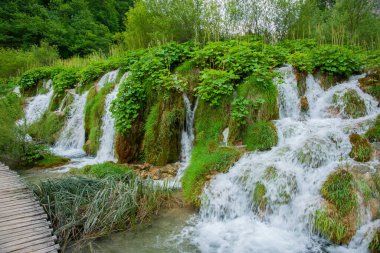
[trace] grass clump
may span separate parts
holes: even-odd
[[[327,239],[336,244],[347,244],[355,233],[357,225],[357,213],[358,201],[355,190],[355,184],[353,175],[345,169],[339,169],[330,175],[324,183],[320,191],[323,198],[327,201],[325,205],[324,209],[316,211],[314,219],[314,226],[315,230]]]
[[[373,238],[369,246],[369,249],[371,253],[380,253],[380,229],[377,229]]]
[[[81,240],[92,239],[114,232],[128,229],[139,223],[147,222],[168,199],[171,195],[171,191],[165,187],[160,187],[150,182],[142,181],[131,172],[126,175],[121,177],[120,176],[106,177],[100,180],[72,176],[59,179],[44,181],[39,184],[33,186],[34,192],[48,215],[55,232],[58,236],[60,244],[65,248],[68,242]]]
[[[124,165],[118,164],[111,162],[106,162],[104,163],[92,165],[88,165],[82,168],[74,168],[70,169],[70,174],[81,176],[90,176],[101,179],[110,176],[124,176],[134,172],[128,167]]]
[[[70,159],[63,157],[57,156],[49,153],[45,153],[41,156],[43,157],[39,160],[35,161],[34,166],[40,168],[50,168],[60,166],[65,164],[69,162],[70,160]]]
[[[373,149],[371,145],[366,138],[362,137],[358,134],[351,134],[350,136],[350,140],[352,147],[350,154],[350,157],[359,162],[368,162],[371,158],[372,152],[373,154]]]
[[[28,132],[34,140],[43,143],[50,144],[54,144],[58,137],[59,137],[59,133],[62,128],[64,125],[64,116],[56,113],[54,112],[48,112],[43,115],[43,117],[39,121],[34,123],[28,127]]]
[[[378,116],[375,122],[375,125],[370,128],[366,131],[365,136],[370,142],[379,142],[380,140],[380,116]]]
[[[272,122],[260,121],[248,126],[246,135],[244,136],[243,143],[247,146],[247,150],[252,151],[257,150],[261,151],[268,150],[272,147],[276,145],[278,140],[276,128]]]
[[[255,186],[252,198],[253,202],[253,206],[256,211],[260,212],[264,212],[266,209],[268,201],[266,195],[267,191],[265,186],[263,183],[259,182]]]

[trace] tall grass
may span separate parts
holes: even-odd
[[[68,177],[60,179],[44,181],[39,184],[33,186],[35,195],[37,196],[48,215],[53,225],[56,234],[58,235],[60,244],[65,248],[68,242],[73,241],[93,239],[110,233],[114,231],[118,231],[125,230],[132,227],[136,224],[144,222],[148,220],[152,217],[171,195],[171,190],[165,187],[154,185],[152,181],[143,181],[137,177],[133,173],[129,173],[122,177],[118,176],[109,177],[99,180],[91,179],[80,177]]]

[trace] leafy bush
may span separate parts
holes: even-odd
[[[20,87],[24,90],[27,90],[37,85],[38,81],[42,80],[42,79],[50,77],[52,69],[48,67],[42,67],[40,68],[35,68],[27,71],[22,75],[19,83]]]
[[[103,62],[95,62],[90,64],[81,70],[79,74],[80,76],[80,80],[83,86],[84,85],[94,81],[97,79],[108,70],[107,65]]]
[[[312,59],[316,69],[320,70],[331,75],[335,75],[347,77],[351,75],[360,71],[362,66],[362,63],[359,57],[350,50],[343,47],[329,45],[329,46],[326,45],[315,48],[312,52]]]
[[[311,73],[313,71],[314,65],[313,67],[313,62],[309,54],[300,52],[295,52],[288,57],[288,61],[292,66],[300,71],[305,72]]]
[[[222,98],[232,94],[234,90],[235,84],[232,82],[240,77],[230,72],[219,70],[207,69],[201,72],[201,82],[195,90],[200,98],[211,103],[211,105],[216,106],[220,104]]]
[[[246,119],[246,118],[249,114],[248,106],[252,103],[248,100],[243,98],[238,98],[234,100],[232,104],[232,110],[231,115],[232,119],[234,119],[238,126],[247,124]]]
[[[61,71],[53,77],[53,87],[56,94],[62,95],[66,89],[69,89],[74,88],[79,81],[80,79],[77,69],[73,68],[66,68]]]
[[[248,126],[243,141],[249,151],[259,150],[260,151],[267,150],[271,148],[276,145],[278,140],[276,128],[272,122],[260,121]]]

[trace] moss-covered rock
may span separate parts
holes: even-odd
[[[42,155],[42,159],[38,160],[34,163],[34,167],[41,168],[51,168],[61,166],[68,163],[70,160],[70,159],[63,157],[57,156],[49,153],[45,153]]]
[[[379,102],[380,100],[380,69],[375,69],[377,70],[372,71],[369,73],[363,78],[359,79],[360,86],[363,91],[371,95],[377,99]]]
[[[352,238],[356,231],[358,223],[357,211],[358,205],[358,201],[355,190],[355,182],[354,177],[348,170],[342,169],[338,169],[338,170],[329,175],[329,176],[322,186],[320,191],[322,196],[326,201],[323,208],[321,210],[317,210],[315,214],[314,226],[315,230],[327,239],[336,244],[347,244]]]
[[[299,163],[308,167],[317,168],[325,164],[328,159],[328,155],[326,149],[329,149],[328,148],[331,143],[324,139],[316,138],[311,138],[307,140],[307,141],[300,149],[296,154],[296,158]]]
[[[377,229],[373,238],[369,246],[369,249],[371,253],[380,253],[380,229]]]
[[[366,138],[359,136],[361,135],[355,134],[351,134],[350,136],[350,140],[352,147],[350,154],[350,157],[359,162],[366,162],[370,160],[373,152],[373,149],[371,145]]]
[[[378,116],[375,122],[375,124],[366,131],[365,136],[371,142],[380,142],[380,116]]]
[[[65,119],[64,120],[64,115],[54,112],[46,112],[43,116],[39,121],[34,123],[28,127],[28,132],[33,139],[41,143],[51,144],[51,145],[55,143],[55,142],[59,136],[59,134],[64,125]]]
[[[357,118],[365,116],[367,112],[366,106],[364,101],[359,95],[356,90],[351,89],[347,89],[344,93],[338,93],[334,94],[333,98],[333,102],[339,109],[342,114],[343,117],[346,117]]]
[[[255,184],[255,186],[252,197],[253,207],[255,212],[264,213],[266,209],[268,201],[267,197],[266,196],[267,191],[265,186],[263,183],[259,182]]]
[[[262,151],[271,149],[273,146],[277,145],[278,140],[277,131],[275,125],[271,122],[263,121],[259,121],[247,127],[247,130],[243,140],[243,143],[247,146],[247,150],[252,151],[257,150]]]

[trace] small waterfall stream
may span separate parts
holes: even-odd
[[[181,163],[180,168],[179,168],[175,179],[179,182],[182,178],[186,170],[190,163],[191,155],[192,148],[194,140],[194,125],[195,113],[198,106],[198,97],[196,100],[194,105],[193,107],[187,95],[184,92],[183,96],[186,112],[186,122],[184,130],[182,131],[181,146],[182,144],[181,159]]]
[[[100,146],[95,159],[98,162],[110,161],[117,162],[115,155],[114,149],[115,129],[114,130],[115,121],[110,110],[111,105],[113,100],[116,99],[120,86],[125,80],[128,77],[129,73],[125,73],[121,78],[119,82],[111,93],[107,95],[105,102],[105,111],[104,115],[102,119],[102,135],[100,141]]]
[[[52,86],[52,81],[51,79],[47,81],[44,81],[43,86],[43,88],[47,90],[47,94],[40,94],[30,99],[26,108],[25,109],[25,114],[26,124],[31,124],[37,121],[41,118],[48,108],[52,97],[54,92]]]
[[[275,122],[279,139],[278,145],[267,152],[255,152],[244,155],[227,173],[217,175],[204,190],[199,215],[191,220],[182,232],[182,240],[189,241],[204,253],[295,253],[350,252],[363,253],[367,250],[373,228],[379,225],[379,220],[372,222],[366,221],[348,246],[336,247],[329,246],[325,241],[312,233],[312,217],[315,211],[321,207],[322,199],[319,192],[322,185],[330,173],[336,170],[338,166],[356,163],[349,156],[351,146],[348,135],[353,132],[363,133],[367,127],[365,123],[376,118],[379,112],[376,100],[361,91],[357,84],[359,76],[353,77],[346,82],[339,84],[324,92],[312,75],[307,78],[308,97],[310,105],[310,111],[306,118],[300,116],[299,98],[295,78],[290,65],[279,70],[284,76],[284,83],[278,85],[280,97],[280,119]],[[354,89],[365,102],[368,115],[356,119],[339,117],[330,114],[328,109],[332,105],[333,95],[337,92],[342,92],[348,89]],[[257,185],[265,186],[266,209],[262,211],[253,200]]]

